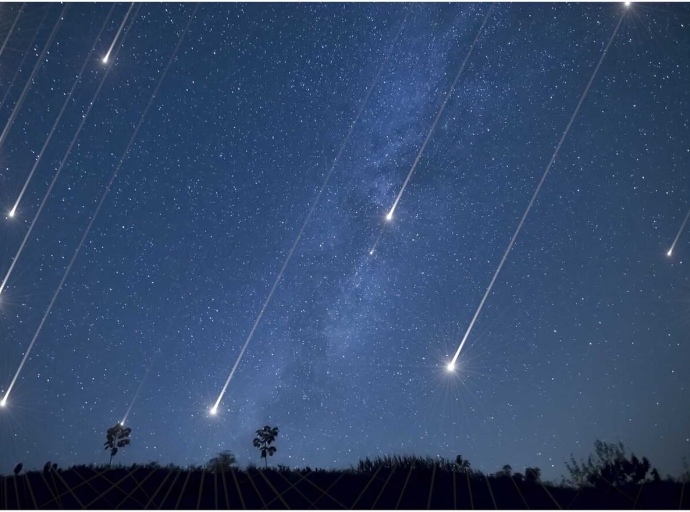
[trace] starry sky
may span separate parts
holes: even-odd
[[[496,4],[374,256],[368,253],[488,9],[490,4],[200,4],[172,61],[171,57],[196,4],[136,4],[106,65],[102,61],[131,5],[119,4],[70,4],[0,151],[0,278],[5,276],[101,80],[109,73],[9,280],[0,305],[0,391],[6,391],[167,63],[171,65],[0,416],[0,473],[20,462],[33,469],[50,460],[61,465],[107,462],[104,433],[129,411],[132,442],[114,461],[201,464],[224,448],[235,452],[241,465],[260,460],[250,440],[265,423],[280,428],[274,465],[344,468],[364,457],[385,454],[462,455],[483,471],[539,465],[545,478],[559,478],[570,455],[588,456],[595,440],[622,441],[665,473],[679,474],[682,455],[690,455],[689,373],[690,233],[682,233],[671,258],[666,254],[690,206],[690,9],[687,4],[632,4],[591,88],[451,375],[443,368],[457,348],[624,7],[622,3]],[[64,5],[26,4],[0,57],[0,126],[5,128]],[[214,417],[209,414],[379,69],[380,76]],[[7,217],[83,63],[86,67],[13,219]],[[21,4],[1,4],[0,41],[8,35]]]

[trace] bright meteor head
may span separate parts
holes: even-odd
[[[390,212],[386,215],[385,219],[389,222],[392,221],[393,217],[393,213],[391,212]]]
[[[667,252],[667,256],[669,256],[669,258],[672,254],[672,249]]]
[[[3,398],[0,402],[0,407],[5,407],[7,402],[5,398]]]
[[[447,372],[451,373],[455,371],[455,364],[452,362],[451,362],[447,364],[446,368]]]
[[[631,3],[630,1],[626,1],[625,3],[624,1],[624,5],[627,7],[630,7]]]
[[[217,414],[217,406],[215,406],[210,409],[210,413],[213,417],[214,416]]]
[[[15,213],[14,209],[10,211],[8,215],[11,218],[13,218],[15,214]]]
[[[107,56],[103,58],[102,61],[105,65],[108,61],[108,57]]]

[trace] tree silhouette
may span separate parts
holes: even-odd
[[[220,452],[217,456],[209,460],[206,467],[208,471],[219,472],[229,471],[233,465],[237,462],[235,455],[229,450],[225,450]]]
[[[20,474],[23,468],[23,463],[19,463],[14,469],[14,475],[17,476]]]
[[[586,461],[579,463],[571,456],[571,462],[565,464],[571,476],[570,481],[577,485],[609,486],[607,485],[621,486],[629,483],[638,484],[651,478],[653,480],[658,477],[658,471],[651,467],[649,460],[644,456],[641,461],[632,453],[629,460],[623,442],[616,444],[596,440],[595,445],[595,459],[591,454]]]
[[[112,462],[112,458],[117,454],[119,448],[122,448],[130,444],[129,436],[131,433],[131,428],[126,428],[119,422],[113,427],[107,430],[107,439],[104,445],[105,449],[110,451],[110,457],[109,466]]]
[[[260,449],[261,455],[260,457],[265,459],[265,465],[267,468],[267,456],[273,456],[277,449],[271,445],[275,440],[279,432],[278,427],[271,428],[267,424],[264,428],[256,431],[257,436],[253,441],[254,446]]]
[[[502,470],[504,474],[504,475],[510,477],[512,474],[512,467],[509,465],[507,464],[502,467]]]
[[[471,465],[469,461],[464,459],[461,455],[457,455],[455,461],[455,467],[457,471],[463,473],[467,473],[470,469]]]
[[[541,473],[541,469],[537,467],[527,467],[525,470],[525,476],[527,481],[536,482],[540,482]]]

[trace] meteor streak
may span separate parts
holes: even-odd
[[[211,415],[217,415],[219,405],[236,370],[260,322],[265,311],[269,304],[287,266],[305,230],[326,187],[353,132],[355,126],[368,102],[371,95],[392,52],[401,34],[409,15],[408,11],[381,64],[350,127],[348,132],[312,205],[290,250],[256,319],[233,367],[223,386],[221,391],[214,405],[210,410]]]
[[[105,189],[84,233],[68,265],[45,313],[12,381],[5,394],[3,401],[6,401],[19,375],[56,300],[84,243],[112,186],[137,134],[150,107],[157,94],[161,84],[195,15],[198,8],[197,4],[187,25],[182,33],[174,50],[148,103],[143,112],[141,117],[109,182]]]
[[[26,234],[0,286],[0,297],[6,286],[10,276],[27,242],[47,200],[65,164],[68,159],[75,144],[88,117],[92,107],[100,93],[106,79],[110,72],[109,68],[104,75],[83,116],[79,126],[52,180],[46,193],[43,198]],[[51,136],[69,100],[69,95],[51,131]],[[95,45],[105,26],[105,22],[94,44]],[[85,67],[89,60],[88,56],[81,71],[83,72]],[[9,214],[12,218],[17,205]],[[38,159],[32,170],[33,173],[38,162]],[[75,87],[80,78],[74,83]],[[74,91],[74,85],[72,90],[70,94]],[[45,149],[45,144],[41,152]],[[92,48],[91,53],[95,50]]]
[[[625,10],[621,15],[615,28],[578,102],[550,160],[527,206],[495,272],[485,293],[453,358],[450,364],[455,365],[462,349],[483,307],[515,241],[538,195],[545,180],[578,113],[606,55],[618,31],[623,19]]]
[[[690,217],[690,210],[689,210],[676,236],[671,247],[667,253],[667,256],[672,256],[673,251],[684,229],[687,222]]]
[[[461,65],[449,90],[418,153],[408,174],[389,212],[386,217],[386,221],[391,221],[395,210],[425,149],[446,106],[455,88],[459,79],[462,74],[471,55],[486,24],[493,9],[493,3],[485,15],[481,26]]]
[[[134,5],[134,1],[130,6],[113,40],[107,53],[103,59],[103,63],[107,63],[109,59],[111,53],[116,42],[120,35],[132,9]]]
[[[13,22],[11,27],[6,36],[0,48],[0,58],[4,51],[8,41],[12,34],[16,24],[18,20],[22,14],[24,9],[26,5],[26,3],[24,3],[20,8]]]
[[[35,171],[41,160],[44,152],[50,141],[60,121],[62,116],[68,105],[76,87],[79,83],[87,65],[88,64],[95,49],[95,45],[99,39],[106,25],[109,20],[114,8],[113,4],[99,33],[85,60],[83,65],[76,78],[51,129],[47,138],[31,170],[13,207],[9,213],[9,218],[14,216],[27,187],[33,176]],[[0,294],[4,286],[4,282],[0,289]]]
[[[396,208],[412,176],[421,157],[450,98],[460,77],[462,74],[479,38],[483,31],[493,9],[493,3],[487,12],[479,29],[465,57],[431,126],[422,145],[419,150],[402,186],[391,208],[385,217],[386,222],[391,222]],[[382,235],[385,225],[382,225],[380,229],[375,241],[369,251],[370,256],[374,254],[377,245]]]
[[[70,4],[65,4],[48,39],[45,44],[41,53],[23,90],[2,133],[0,136],[0,149],[1,149],[12,126],[20,110],[37,73],[44,63],[45,56],[58,30],[62,23],[63,18]]]
[[[16,70],[4,95],[2,100],[0,102],[0,109],[2,109],[17,78],[20,72],[24,65],[26,59],[30,52],[46,18],[49,11],[46,10],[36,30],[32,39],[26,49],[23,55],[19,65]]]

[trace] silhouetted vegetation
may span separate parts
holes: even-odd
[[[253,441],[253,446],[258,447],[261,453],[261,458],[264,458],[265,462],[265,467],[267,467],[267,455],[272,457],[277,450],[277,448],[270,446],[275,440],[279,432],[278,427],[271,428],[271,427],[267,425],[262,429],[256,431],[257,435]]]
[[[112,462],[112,458],[117,454],[119,449],[129,445],[131,441],[129,437],[131,433],[131,428],[126,428],[119,422],[113,427],[107,430],[107,439],[104,445],[105,449],[110,451],[110,465]]]
[[[687,508],[690,504],[690,494],[682,485],[690,475],[687,465],[681,479],[654,479],[645,458],[635,461],[620,446],[597,442],[591,462],[577,464],[576,469],[589,475],[608,474],[610,466],[626,471],[611,480],[612,485],[601,485],[601,480],[586,481],[581,486],[559,485],[541,481],[541,471],[535,467],[524,468],[524,478],[508,464],[492,475],[471,469],[470,462],[459,456],[454,459],[392,455],[363,459],[347,470],[294,469],[278,464],[277,469],[259,468],[252,464],[243,470],[235,467],[235,456],[229,451],[221,452],[204,466],[190,466],[185,469],[172,465],[162,467],[156,462],[140,465],[89,465],[54,471],[48,462],[41,471],[29,471],[20,476],[21,464],[14,476],[0,478],[0,494],[4,493],[2,504],[5,508],[122,509],[296,509],[557,509],[667,509]]]

